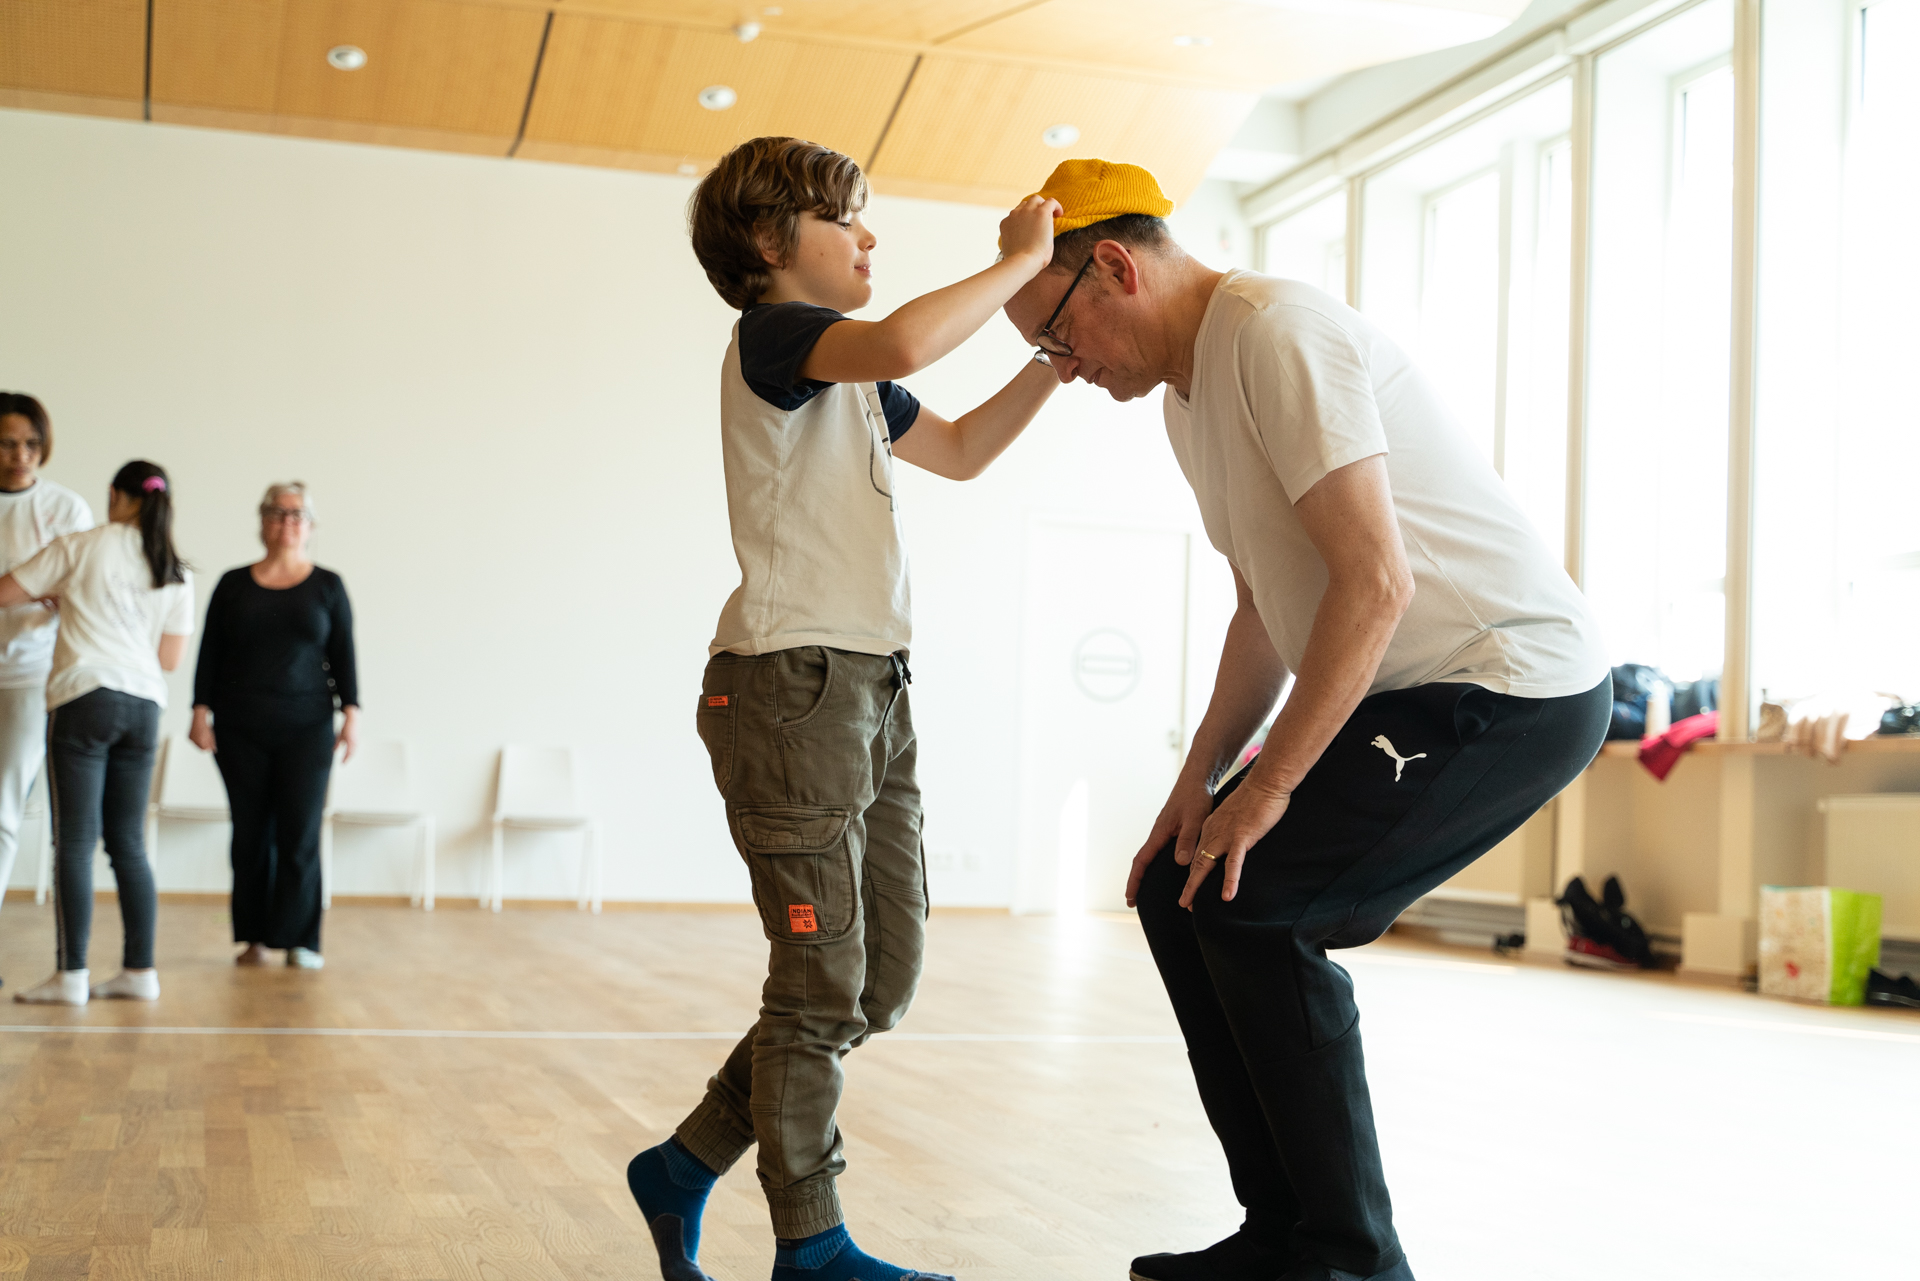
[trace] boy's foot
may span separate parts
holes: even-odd
[[[320,952],[302,947],[289,948],[286,955],[286,963],[289,967],[313,970],[322,969],[326,961]]]
[[[151,1001],[157,1000],[160,994],[160,987],[156,969],[149,969],[138,971],[123,969],[121,973],[104,983],[93,987],[90,992],[93,999],[121,999]]]
[[[239,966],[263,966],[269,963],[267,949],[258,943],[249,943],[246,947],[235,959],[235,964]]]
[[[712,1281],[696,1264],[704,1204],[718,1177],[674,1138],[635,1155],[626,1171],[629,1187],[648,1224],[656,1246],[663,1281]]]
[[[1243,1230],[1202,1250],[1178,1253],[1159,1253],[1133,1259],[1129,1274],[1132,1281],[1270,1281],[1284,1270],[1290,1259],[1288,1252],[1271,1248]]]
[[[845,1224],[803,1239],[778,1239],[772,1281],[955,1281],[953,1276],[920,1271],[874,1258],[855,1246]]]
[[[83,969],[71,971],[59,971],[38,986],[16,993],[14,998],[16,1002],[34,1004],[59,1004],[73,1006],[85,1006],[89,1001],[88,970]]]

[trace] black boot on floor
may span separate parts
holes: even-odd
[[[1383,1272],[1364,1277],[1317,1263],[1302,1264],[1281,1274],[1276,1281],[1414,1281],[1414,1275],[1404,1257],[1397,1265]]]
[[[1158,1253],[1133,1259],[1130,1272],[1131,1281],[1272,1281],[1286,1268],[1290,1256],[1285,1249],[1264,1243],[1243,1229],[1203,1250],[1179,1253]]]
[[[1866,987],[1865,1004],[1912,1009],[1920,1009],[1920,985],[1909,975],[1903,974],[1896,978],[1875,968],[1870,973]]]

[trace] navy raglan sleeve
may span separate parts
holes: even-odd
[[[743,378],[751,389],[766,402],[782,410],[796,410],[832,384],[800,377],[800,371],[820,335],[830,326],[846,318],[832,309],[802,302],[787,302],[749,307],[739,321],[739,346]]]
[[[920,402],[905,388],[894,382],[878,382],[876,387],[888,425],[890,442],[897,442],[913,425],[920,411]]]

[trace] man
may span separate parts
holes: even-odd
[[[1507,836],[1591,762],[1605,733],[1611,696],[1606,659],[1583,598],[1404,352],[1360,314],[1307,285],[1242,271],[1214,272],[1177,248],[1161,220],[1172,208],[1146,170],[1094,160],[1060,165],[1039,194],[1060,201],[1051,264],[1004,308],[1023,336],[1046,352],[1062,382],[1082,379],[1125,401],[1163,384],[1168,437],[1199,502],[1210,541],[1232,563],[1238,595],[1210,705],[1172,795],[1134,862],[1128,888],[1183,1030],[1203,1105],[1223,1147],[1246,1221],[1236,1234],[1204,1250],[1135,1259],[1136,1281],[1410,1281],[1412,1274],[1394,1231],[1369,1100],[1350,979],[1326,952],[1375,940],[1405,908]],[[1290,674],[1294,683],[1254,765],[1213,791],[1275,705]]]

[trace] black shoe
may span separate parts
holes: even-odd
[[[1866,1004],[1902,1008],[1920,1009],[1920,985],[1912,976],[1904,974],[1895,978],[1875,968],[1869,972],[1864,1000]]]
[[[1317,1263],[1301,1264],[1281,1275],[1276,1281],[1414,1281],[1414,1276],[1404,1256],[1399,1263],[1385,1271],[1365,1277]]]
[[[1265,1245],[1243,1229],[1203,1250],[1179,1253],[1158,1253],[1133,1259],[1130,1271],[1131,1281],[1273,1281],[1286,1267],[1290,1259],[1288,1252]]]
[[[1572,877],[1557,904],[1561,906],[1568,935],[1567,960],[1570,964],[1609,969],[1654,968],[1656,964],[1648,935],[1636,920],[1624,910],[1625,895],[1617,879],[1610,877],[1603,888],[1604,902],[1594,900],[1581,877]]]

